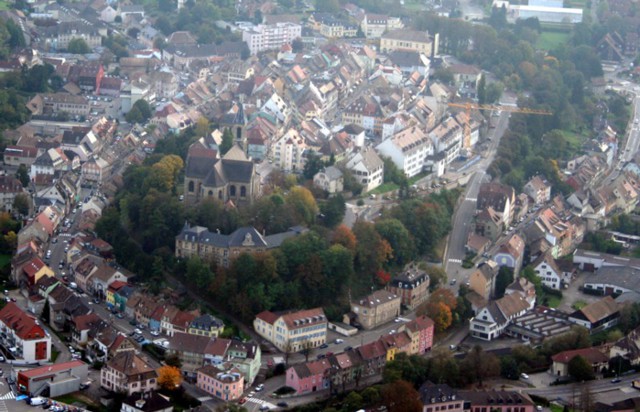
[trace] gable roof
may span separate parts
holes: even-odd
[[[578,310],[571,314],[571,317],[583,317],[590,322],[594,323],[611,315],[619,311],[619,306],[611,296],[607,296],[600,300],[592,303],[579,310]]]
[[[46,338],[46,334],[43,328],[39,326],[38,321],[18,307],[15,303],[9,302],[0,312],[0,320],[9,328],[13,330],[15,334],[23,340],[34,340]]]
[[[590,364],[603,363],[608,361],[608,357],[598,349],[593,347],[579,349],[564,351],[552,356],[551,361],[561,363],[566,363],[570,362],[573,358],[577,356],[581,356],[587,360]]]

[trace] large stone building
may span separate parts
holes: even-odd
[[[327,325],[327,319],[321,307],[302,311],[283,314],[277,314],[269,311],[265,311],[257,315],[254,321],[254,330],[261,336],[272,343],[281,350],[287,352],[296,352],[304,349],[317,347],[326,343]]]
[[[206,147],[199,142],[190,147],[185,169],[184,190],[185,202],[194,203],[206,198],[214,198],[223,202],[232,201],[236,203],[250,203],[260,195],[260,180],[253,163],[238,146],[234,146],[220,159],[217,151]]]
[[[206,227],[185,225],[181,232],[176,238],[176,258],[189,258],[193,256],[198,256],[205,261],[214,261],[222,267],[228,267],[233,259],[237,257],[242,253],[258,253],[279,247],[285,240],[306,232],[307,228],[293,227],[286,232],[265,236],[261,234],[253,227],[246,227],[240,228],[228,235],[210,232]]]
[[[425,271],[418,268],[416,264],[410,264],[404,271],[393,278],[387,286],[387,290],[392,293],[401,297],[401,304],[405,307],[411,309],[415,309],[427,299],[430,280],[429,276]]]
[[[438,54],[438,45],[439,37],[437,33],[435,36],[430,36],[428,32],[415,31],[411,30],[397,29],[382,35],[380,45],[380,49],[384,54],[396,50],[409,50],[423,53],[427,56],[430,57]]]
[[[388,322],[400,315],[401,301],[400,297],[386,290],[379,290],[357,301],[351,303],[351,313],[345,315],[350,318],[346,323],[358,325],[364,329],[369,330]]]

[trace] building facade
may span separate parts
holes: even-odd
[[[367,330],[372,329],[383,324],[391,321],[400,315],[401,303],[401,297],[385,290],[378,290],[362,299],[351,303],[351,313],[353,317],[353,322]]]
[[[314,348],[326,343],[327,327],[327,320],[322,308],[317,308],[290,313],[283,315],[278,315],[272,312],[266,311],[257,315],[254,321],[254,330],[261,336],[272,343],[280,350],[286,352],[297,352],[304,349]]]

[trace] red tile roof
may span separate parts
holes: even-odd
[[[564,363],[568,363],[572,359],[577,356],[581,356],[586,359],[589,363],[594,364],[599,363],[603,363],[608,361],[608,357],[596,348],[591,347],[587,348],[565,351],[552,356],[553,362]]]
[[[121,281],[115,281],[111,283],[110,283],[108,287],[108,289],[114,292],[118,291],[119,290],[123,287],[127,285],[127,282]]]
[[[9,302],[0,312],[0,320],[9,328],[13,330],[15,334],[23,340],[33,340],[45,338],[46,334],[42,327],[40,327],[35,318],[29,315],[21,309],[13,302]]]
[[[33,280],[35,276],[42,268],[46,266],[44,262],[38,257],[34,257],[23,266],[23,270],[29,278]]]
[[[264,311],[256,315],[257,318],[262,320],[265,322],[273,325],[275,322],[279,317],[279,315],[269,311]]]

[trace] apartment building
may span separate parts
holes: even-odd
[[[40,325],[37,319],[21,309],[14,302],[9,302],[0,312],[0,342],[15,358],[29,362],[44,361],[48,361],[51,354],[51,339]]]
[[[382,35],[380,42],[380,49],[384,54],[396,50],[409,50],[423,53],[424,54],[429,57],[438,54],[438,48],[439,34],[432,36],[427,32],[400,29],[398,30],[394,30]]]
[[[372,147],[368,146],[357,152],[352,152],[347,161],[346,168],[351,171],[353,176],[363,187],[363,192],[368,192],[378,187],[383,183],[384,173],[384,163],[383,161]]]
[[[257,315],[254,321],[254,330],[261,336],[272,343],[282,351],[291,352],[296,352],[304,349],[316,347],[326,343],[327,325],[327,320],[322,308],[312,309],[289,313],[280,315],[269,311],[264,311]]]
[[[432,141],[422,129],[416,126],[412,126],[401,131],[379,144],[376,149],[380,154],[389,157],[399,169],[403,171],[408,178],[412,177],[422,172],[428,156],[433,155],[434,149]]]
[[[386,290],[379,290],[357,301],[351,303],[351,312],[346,316],[350,318],[346,323],[357,324],[367,330],[374,328],[390,321],[400,315],[401,303],[401,297]]]
[[[267,50],[278,49],[285,44],[289,44],[295,39],[301,37],[302,30],[302,26],[298,24],[287,22],[277,22],[279,23],[254,26],[243,29],[242,39],[247,45],[252,55]]]
[[[128,395],[138,392],[147,392],[157,389],[157,373],[147,360],[133,351],[125,351],[118,354],[104,365],[100,372],[100,386],[108,391],[125,393]]]

